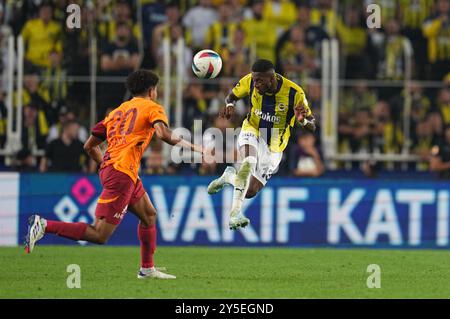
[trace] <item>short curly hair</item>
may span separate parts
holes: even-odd
[[[252,72],[266,72],[274,69],[274,67],[273,63],[269,60],[263,59],[259,59],[253,64],[252,68]]]
[[[149,90],[156,87],[159,81],[159,78],[157,74],[149,70],[142,69],[135,71],[128,76],[126,82],[126,87],[131,93],[134,96],[146,94]]]

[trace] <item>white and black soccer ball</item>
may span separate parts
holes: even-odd
[[[194,57],[192,63],[192,69],[194,73],[197,77],[207,79],[214,78],[218,75],[221,70],[222,66],[222,60],[219,54],[212,50],[205,49],[198,52]]]

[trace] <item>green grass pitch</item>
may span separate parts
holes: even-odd
[[[450,250],[310,249],[286,248],[227,248],[205,247],[159,247],[156,254],[156,264],[167,268],[167,272],[177,276],[177,280],[138,280],[136,276],[139,264],[139,247],[91,246],[87,247],[63,246],[37,246],[32,254],[26,255],[22,248],[0,248],[0,298],[450,298]],[[81,289],[69,289],[66,284],[67,278],[70,274],[66,271],[69,264],[78,264],[81,269]],[[368,289],[366,283],[369,274],[366,267],[370,264],[378,264],[381,268],[381,288]]]

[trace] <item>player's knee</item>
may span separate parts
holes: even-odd
[[[156,218],[157,212],[156,214],[156,210],[152,208],[153,209],[148,209],[148,210],[146,215],[150,217],[151,218]]]
[[[149,227],[153,226],[156,222],[156,211],[152,210],[149,210],[145,215],[140,222],[141,222],[141,225],[145,227]]]

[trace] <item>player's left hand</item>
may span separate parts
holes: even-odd
[[[231,119],[233,116],[235,111],[233,106],[224,106],[219,112],[219,117],[222,118]]]
[[[299,122],[302,122],[307,116],[308,111],[307,110],[303,105],[299,105],[294,108],[294,112],[296,117]]]

